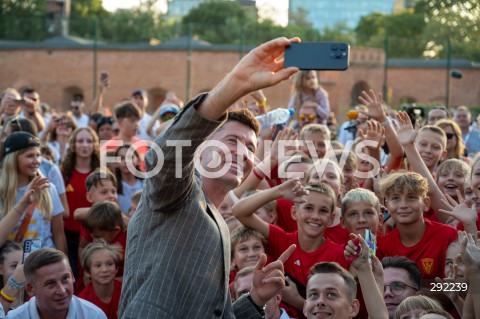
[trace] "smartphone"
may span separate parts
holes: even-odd
[[[301,70],[344,70],[348,69],[349,63],[349,57],[350,47],[348,43],[342,42],[302,42],[298,43],[294,42],[289,46],[285,48],[284,61],[284,67],[290,67],[292,66],[297,67]]]
[[[100,80],[103,81],[107,79],[108,79],[108,73],[106,71],[102,71],[104,72],[101,72],[100,76]]]
[[[15,103],[20,105],[24,105],[26,104],[26,100],[24,99],[15,99],[14,101]]]
[[[372,260],[374,255],[376,254],[377,246],[377,240],[375,235],[368,229],[366,229],[365,232],[365,241],[369,249],[369,262],[371,263]]]
[[[23,246],[23,263],[24,263],[29,254],[37,250],[41,249],[41,240],[39,239],[27,239],[29,240],[25,240]]]

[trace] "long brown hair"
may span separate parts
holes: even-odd
[[[94,149],[91,158],[90,168],[91,172],[100,167],[100,148],[99,139],[97,135],[93,129],[89,127],[82,127],[76,129],[72,134],[69,141],[69,147],[65,158],[60,167],[64,177],[65,184],[68,185],[69,181],[73,174],[74,169],[76,165],[76,140],[79,133],[83,131],[87,131],[92,136],[94,143]]]

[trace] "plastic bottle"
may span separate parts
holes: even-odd
[[[277,124],[283,124],[287,122],[294,113],[294,109],[277,108],[267,113],[262,115],[256,116],[256,118],[259,122],[262,128],[269,127],[270,127]]]

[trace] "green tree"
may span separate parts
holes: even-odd
[[[197,36],[201,39],[213,43],[236,43],[241,37],[240,33],[243,26],[247,28],[249,24],[253,24],[257,21],[249,15],[247,15],[243,7],[237,1],[209,1],[201,4],[196,8],[192,9],[182,20],[183,29],[183,33],[188,36]]]
[[[34,41],[44,40],[46,33],[46,17],[45,13],[46,7],[46,0],[24,0],[20,1],[12,0],[2,0],[0,3],[0,39]]]
[[[106,27],[105,28],[104,20],[110,16],[110,12],[104,9],[103,6],[102,0],[71,0],[71,8],[69,28],[69,33],[75,36],[92,39],[94,37],[95,31],[100,34],[105,31]],[[98,21],[97,29],[95,30],[95,21]]]

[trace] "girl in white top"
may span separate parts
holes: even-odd
[[[39,171],[40,157],[39,140],[28,132],[15,132],[8,137],[4,144],[4,157],[2,161],[0,180],[0,245],[3,245],[8,238],[21,242],[27,239],[40,239],[43,247],[51,247],[66,252],[67,250],[63,226],[62,214],[63,210],[58,194],[54,186],[50,184],[48,180],[40,175]],[[35,205],[26,229],[22,231],[21,226],[25,218],[29,218],[27,213],[31,205]]]

